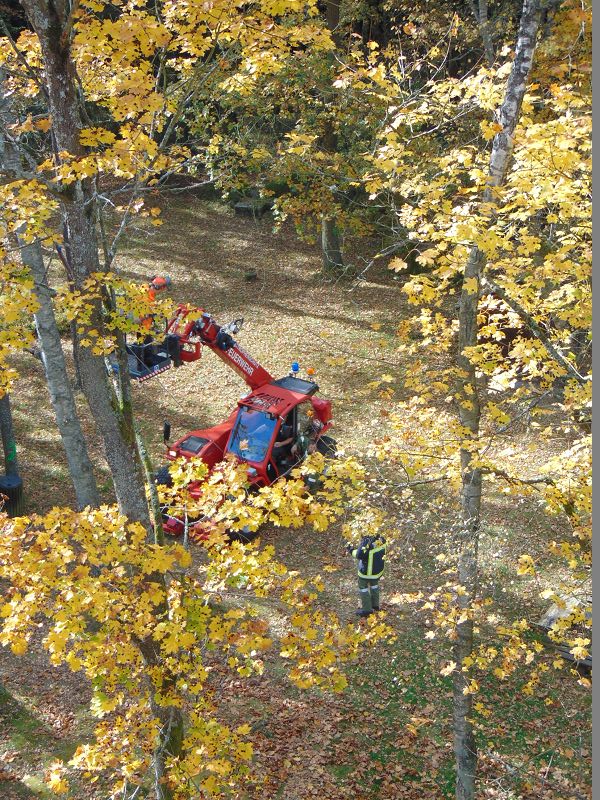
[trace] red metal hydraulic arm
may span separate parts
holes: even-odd
[[[224,362],[240,375],[252,391],[269,383],[274,377],[251,356],[242,349],[232,337],[241,328],[242,320],[238,320],[226,326],[219,326],[205,310],[181,304],[177,308],[175,315],[166,325],[166,334],[177,336],[180,344],[180,360],[185,363],[198,360],[201,356],[202,346],[207,346]]]

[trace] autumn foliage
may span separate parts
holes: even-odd
[[[591,536],[591,7],[585,2],[466,4],[318,3],[314,0],[266,0],[200,3],[184,0],[52,3],[22,0],[28,22],[0,37],[1,136],[0,229],[0,394],[11,392],[19,375],[14,354],[33,350],[44,288],[70,330],[81,385],[108,462],[117,504],[73,510],[60,503],[49,513],[1,520],[0,575],[7,583],[0,642],[22,655],[39,624],[51,662],[82,673],[93,687],[92,713],[99,718],[94,741],[79,748],[69,763],[52,765],[47,780],[55,792],[68,792],[70,771],[94,782],[102,775],[122,797],[153,780],[157,797],[230,796],[249,780],[253,750],[249,725],[230,728],[220,720],[206,684],[216,664],[240,678],[261,674],[271,651],[283,658],[289,678],[301,689],[344,690],[345,664],[392,632],[380,617],[360,626],[345,623],[318,603],[324,579],[289,572],[270,547],[229,540],[241,532],[260,533],[261,526],[341,532],[348,541],[383,530],[394,540],[399,522],[414,524],[420,486],[442,487],[435,504],[458,498],[438,561],[437,589],[404,595],[427,619],[426,639],[447,644],[440,674],[453,678],[457,798],[471,800],[475,791],[475,713],[485,718],[492,712],[479,696],[488,676],[504,681],[520,671],[524,695],[533,696],[544,673],[565,666],[557,656],[550,665],[528,619],[506,619],[481,587],[478,558],[486,491],[495,491],[511,504],[535,496],[542,513],[566,526],[569,535],[546,542],[558,578],[548,586],[533,555],[514,552],[514,574],[534,581],[538,596],[566,611],[549,632],[577,663],[589,656]],[[282,482],[250,492],[245,469],[228,460],[212,471],[193,459],[171,467],[172,486],[156,488],[135,415],[126,370],[125,339],[145,336],[140,319],[170,314],[171,300],[149,301],[144,287],[119,272],[118,246],[134,224],[161,227],[161,194],[181,180],[215,187],[223,196],[246,191],[272,203],[276,228],[291,218],[299,235],[312,242],[326,220],[369,255],[347,259],[335,279],[363,281],[381,264],[414,313],[396,320],[392,349],[402,360],[401,376],[373,366],[362,390],[390,403],[370,447],[333,461],[314,454]],[[177,508],[210,527],[201,571],[192,567],[188,544],[163,542],[158,507]],[[266,597],[282,611],[286,630],[275,638],[252,601]],[[39,277],[30,264],[33,247],[43,271],[51,255],[61,267]],[[303,478],[319,473],[322,486],[311,495]],[[535,458],[541,442],[553,452],[542,464]],[[518,440],[522,423],[536,434],[525,444]],[[569,676],[585,688],[590,679],[572,668]]]

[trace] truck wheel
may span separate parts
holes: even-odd
[[[164,485],[170,488],[173,484],[173,481],[168,466],[162,466],[156,473],[154,477],[155,483],[158,485]]]
[[[323,488],[323,483],[321,479],[321,475],[314,473],[303,476],[304,483],[306,488],[309,493],[314,495]]]
[[[331,437],[327,435],[322,435],[317,441],[317,451],[325,456],[333,458],[335,456],[337,448],[337,444],[336,440]]]
[[[251,541],[259,535],[259,531],[249,531],[246,527],[238,531],[228,531],[227,534],[228,537],[231,542],[238,541],[245,544]]]

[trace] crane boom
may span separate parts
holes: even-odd
[[[274,380],[273,376],[236,342],[232,336],[241,328],[243,320],[239,319],[225,326],[220,326],[207,311],[182,304],[178,307],[174,316],[167,324],[166,332],[171,341],[176,337],[180,351],[174,360],[185,363],[200,359],[202,346],[208,347],[226,364],[241,376],[250,389],[254,390]]]

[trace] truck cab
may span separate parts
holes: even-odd
[[[211,428],[193,430],[167,448],[167,458],[170,462],[181,457],[190,458],[199,456],[210,468],[229,456],[247,465],[248,484],[258,487],[269,485],[290,471],[302,457],[293,451],[293,444],[301,434],[306,434],[312,424],[311,434],[317,446],[320,440],[331,440],[324,434],[332,427],[330,402],[314,396],[319,388],[315,382],[290,375],[260,387],[238,401],[238,407],[225,422]],[[166,533],[177,535],[183,532],[184,521],[165,510],[164,525]],[[166,482],[168,473],[162,470],[163,479],[158,482]],[[189,490],[193,496],[196,486],[190,485]],[[197,492],[201,492],[201,482],[197,482]]]

